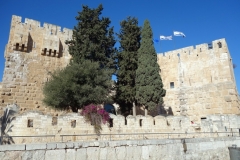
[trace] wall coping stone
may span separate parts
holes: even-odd
[[[46,149],[47,148],[47,144],[45,143],[41,143],[37,144],[26,144],[26,150],[37,150]]]
[[[12,151],[21,151],[26,149],[26,145],[24,144],[19,144],[15,145],[0,145],[0,152],[5,151],[11,150]]]

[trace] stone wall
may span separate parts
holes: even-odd
[[[239,114],[239,107],[240,105],[232,65],[232,61],[225,39],[220,39],[214,41],[209,44],[203,44],[184,48],[167,52],[163,54],[158,54],[158,62],[160,66],[162,79],[167,93],[164,99],[165,103],[165,109],[173,111],[173,115],[184,115],[189,116],[192,121],[199,121],[201,117],[212,114]],[[46,113],[56,113],[56,111],[50,109],[42,104],[43,95],[42,90],[43,85],[50,77],[49,73],[57,69],[61,69],[68,64],[71,57],[68,52],[68,47],[64,42],[72,38],[72,30],[64,28],[54,25],[45,23],[41,27],[40,22],[27,18],[22,23],[22,18],[18,16],[12,16],[11,26],[10,30],[9,39],[4,52],[5,62],[3,81],[0,85],[0,115],[4,106],[8,104],[16,103],[22,112],[29,110],[37,110]]]
[[[33,159],[50,160],[54,159],[63,160],[79,160],[77,159],[86,160],[110,160],[114,159],[121,160],[129,159],[136,160],[154,160],[158,159],[165,160],[170,160],[174,159],[181,160],[190,160],[195,159],[204,160],[208,159],[215,160],[230,160],[229,152],[228,147],[235,145],[240,146],[240,137],[233,138],[225,137],[223,138],[215,138],[189,139],[175,140],[171,139],[157,140],[142,140],[109,141],[81,142],[53,143],[32,144],[14,145],[8,145],[0,146],[0,159],[5,160],[9,159],[14,160],[22,160]]]
[[[34,112],[25,113],[16,117],[9,126],[12,126],[12,132],[7,133],[12,137],[15,144],[43,142],[75,141],[98,140],[120,140],[143,139],[153,139],[176,138],[210,137],[239,136],[240,120],[240,116],[234,115],[210,115],[201,120],[199,124],[190,120],[187,116],[158,116],[154,117],[148,116],[136,116],[136,119],[132,116],[124,117],[120,115],[116,116],[111,114],[112,122],[112,126],[104,125],[102,127],[101,135],[96,135],[94,131],[94,127],[88,123],[85,122],[84,117],[76,113],[67,114],[56,117],[45,115],[36,111]]]
[[[68,47],[64,42],[72,38],[72,30],[64,28],[61,31],[61,27],[54,25],[46,23],[43,24],[43,28],[40,24],[40,22],[26,18],[23,23],[21,17],[17,16],[12,16],[10,32],[8,43],[7,43],[4,56],[6,61],[5,66],[3,78],[0,89],[0,106],[5,106],[8,104],[16,103],[20,106],[22,111],[31,110],[37,110],[44,111],[48,108],[42,104],[42,87],[44,82],[48,81],[49,77],[49,73],[57,69],[61,69],[69,63],[70,56],[68,52]],[[45,112],[49,112],[48,110]]]
[[[161,75],[164,85],[164,87],[167,91],[166,95],[164,99],[166,109],[171,108],[174,115],[187,115],[193,120],[197,120],[207,115],[214,114],[239,114],[240,112],[239,108],[240,104],[234,76],[232,60],[225,39],[221,39],[213,41],[209,44],[203,44],[179,49],[163,53],[164,54],[158,54],[158,63],[161,69]]]

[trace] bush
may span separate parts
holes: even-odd
[[[104,124],[109,124],[109,120],[110,118],[109,113],[104,110],[104,109],[99,106],[98,106],[91,104],[89,105],[84,107],[81,113],[82,117],[83,115],[86,121],[87,122],[94,126],[94,131],[95,129],[96,134],[100,134],[100,133],[102,129],[101,125]]]
[[[55,109],[66,110],[70,107],[73,112],[77,112],[77,110],[82,108],[87,105],[92,103],[99,104],[103,103],[109,99],[108,97],[110,89],[110,78],[107,74],[106,70],[99,69],[99,63],[86,60],[81,64],[72,64],[61,70],[55,71],[52,75],[51,79],[47,82],[45,84],[43,89],[44,97],[43,101],[46,105],[51,107]]]

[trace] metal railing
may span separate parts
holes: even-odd
[[[240,133],[238,132],[234,132],[230,131],[232,132],[200,132],[170,133],[162,133],[164,132],[158,133],[132,133],[106,134],[86,134],[56,135],[40,135],[16,136],[9,136],[14,140],[18,140],[20,144],[21,143],[24,143],[24,140],[29,143],[30,142],[54,142],[81,141],[91,141],[106,140],[110,141],[119,140],[134,140],[155,139],[177,139],[188,138],[192,138],[223,137],[239,137]]]

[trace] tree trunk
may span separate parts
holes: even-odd
[[[133,112],[133,116],[136,117],[136,109],[135,102],[133,102],[133,107],[132,108]]]
[[[145,114],[146,117],[148,115],[148,111],[146,107],[144,108]]]

